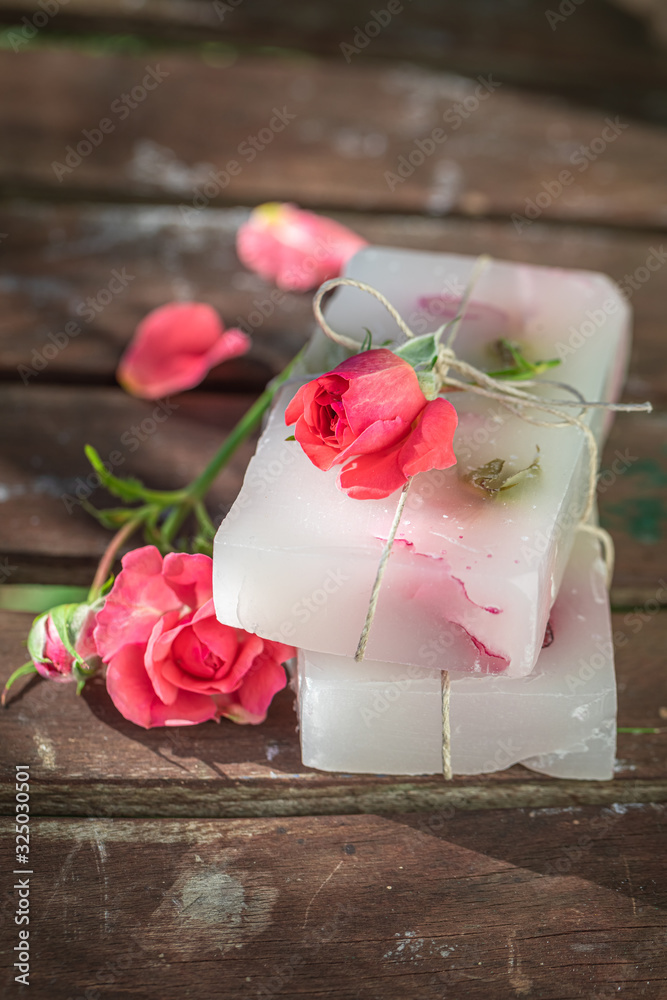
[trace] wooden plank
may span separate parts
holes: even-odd
[[[313,328],[311,295],[283,294],[242,268],[235,254],[235,234],[247,210],[208,210],[199,214],[191,226],[184,223],[178,208],[166,206],[70,206],[17,202],[0,211],[0,230],[9,236],[0,246],[5,272],[0,284],[0,377],[24,380],[31,387],[49,381],[112,381],[116,364],[137,323],[150,309],[176,298],[189,297],[213,303],[228,325],[242,325],[254,336],[251,355],[217,368],[206,385],[262,387],[296,352]],[[655,407],[667,409],[667,356],[664,350],[664,303],[667,292],[667,268],[660,261],[667,251],[656,235],[535,223],[520,233],[508,223],[342,213],[335,217],[375,244],[444,252],[485,253],[504,259],[602,271],[626,288],[635,316],[634,345],[628,399],[651,399]],[[107,306],[98,302],[114,271],[133,278]],[[69,321],[79,324],[81,333],[53,345]]]
[[[20,554],[40,555],[61,561],[88,559],[88,567],[98,560],[111,535],[80,507],[79,499],[87,499],[96,507],[118,506],[99,486],[82,450],[87,442],[95,446],[106,465],[118,474],[135,476],[159,489],[190,483],[213,456],[224,436],[251,404],[253,396],[192,393],[154,403],[137,400],[114,388],[20,387],[6,387],[0,400],[0,410],[8,434],[0,467],[4,516],[0,530],[0,550],[16,567],[10,578],[13,583],[22,581]],[[218,479],[210,495],[209,508],[219,522],[238,492],[253,445],[249,444],[240,449]]]
[[[0,231],[9,234],[3,250],[4,277],[0,285],[0,374],[31,384],[52,380],[113,382],[116,365],[139,320],[151,309],[173,299],[190,298],[208,301],[219,309],[228,327],[241,325],[253,334],[254,345],[251,356],[220,366],[208,384],[260,388],[296,353],[313,323],[310,299],[299,295],[281,295],[277,304],[268,297],[274,289],[243,269],[234,250],[236,230],[248,213],[241,210],[201,213],[192,227],[184,224],[178,208],[158,206],[58,206],[23,203],[1,213]],[[109,303],[108,286],[114,273],[123,277]],[[70,338],[64,334],[68,323],[75,323],[79,332]]]
[[[73,689],[35,679],[18,686],[0,720],[4,733],[0,754],[6,774],[17,761],[29,764],[34,782],[32,794],[33,810],[43,815],[166,816],[258,816],[401,811],[441,808],[480,809],[643,801],[667,801],[667,770],[665,749],[667,734],[620,734],[615,780],[609,782],[553,780],[518,766],[489,776],[459,777],[448,783],[437,777],[362,776],[321,772],[302,766],[292,696],[286,690],[275,699],[266,723],[258,727],[235,725],[227,721],[191,727],[144,730],[122,719],[107,696],[101,679],[90,684],[79,699]],[[628,613],[614,615],[621,726],[662,728],[667,707],[663,654],[667,637],[667,614],[651,610],[643,621]],[[25,659],[23,644],[30,620],[29,615],[2,612],[0,684]],[[0,789],[0,812],[13,811],[11,788]]]
[[[166,198],[192,206],[199,184],[203,201],[256,202],[272,198],[340,208],[504,216],[527,211],[527,203],[539,198],[539,217],[662,228],[665,223],[667,137],[655,128],[602,114],[577,110],[552,99],[515,92],[498,77],[482,83],[404,66],[347,65],[344,61],[315,62],[301,58],[242,57],[211,66],[180,55],[98,58],[62,49],[0,53],[0,77],[7,134],[0,153],[0,183],[6,191],[57,192],[59,197]],[[87,142],[66,166],[67,146]],[[558,188],[561,172],[568,171],[566,187]],[[401,169],[408,177],[385,178]]]
[[[297,0],[276,5],[267,0],[257,0],[252,4],[214,4],[205,0],[145,0],[141,4],[120,6],[113,0],[70,0],[40,32],[40,42],[52,32],[86,34],[114,36],[122,35],[143,36],[149,44],[159,38],[164,45],[198,42],[243,48],[269,46],[321,54],[355,63],[390,59],[407,60],[473,76],[482,72],[495,72],[514,84],[544,88],[582,100],[663,120],[660,97],[667,86],[667,70],[658,47],[652,43],[636,18],[601,0],[588,0],[582,9],[570,8],[564,17],[557,8],[546,10],[540,0],[519,0],[511,4],[489,4],[482,0],[471,0],[465,5],[439,0],[423,0],[401,5],[397,16],[380,15],[383,31],[377,32],[371,11],[360,10],[356,0],[311,4],[306,18]],[[0,0],[0,21],[23,29],[27,37],[35,10],[32,0]],[[123,42],[113,37],[104,39],[107,50]]]
[[[449,995],[481,1000],[493,997],[538,997],[548,1000],[583,997],[660,1000],[667,988],[667,898],[663,860],[665,807],[440,814],[405,817],[352,816],[234,821],[33,820],[31,850],[36,869],[30,877],[30,995],[38,1000],[101,1000],[105,997],[269,997],[403,1000],[406,996],[437,1000]],[[2,929],[2,971],[8,997],[17,987],[13,981],[18,930],[12,919],[18,896],[10,875],[2,889],[7,918]],[[3,857],[12,862],[13,832],[5,826]]]

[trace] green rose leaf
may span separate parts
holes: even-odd
[[[515,381],[530,380],[548,370],[561,364],[560,359],[554,359],[531,362],[524,356],[518,344],[501,337],[497,342],[495,346],[502,360],[506,363],[507,367],[487,373],[490,377]]]
[[[96,449],[90,445],[85,445],[85,453],[92,466],[99,476],[101,484],[113,495],[124,501],[134,501],[144,499],[146,495],[146,489],[139,480],[132,478],[122,479],[111,474],[106,468]]]

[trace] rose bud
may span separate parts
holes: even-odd
[[[37,672],[43,677],[60,682],[76,681],[82,683],[102,666],[94,640],[94,630],[101,601],[93,605],[83,604],[78,605],[72,604],[56,607],[36,618],[31,628],[28,639],[28,648]]]

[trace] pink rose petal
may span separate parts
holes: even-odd
[[[368,245],[364,239],[335,221],[301,209],[290,203],[266,203],[253,210],[248,221],[240,227],[237,236],[237,253],[242,263],[265,279],[275,281],[278,287],[285,290],[304,291],[317,287],[325,280],[340,275],[347,261],[360,249]]]
[[[218,313],[206,303],[169,303],[152,311],[138,326],[133,339],[122,358],[117,371],[118,380],[128,392],[144,398],[155,399],[191,388],[202,381],[210,369],[223,361],[243,354],[250,348],[250,341],[246,334],[237,329],[225,330]]]

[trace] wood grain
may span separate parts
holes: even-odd
[[[233,161],[238,164],[199,196],[226,203],[295,200],[305,205],[360,210],[503,216],[526,212],[527,201],[538,201],[540,218],[664,228],[667,181],[663,167],[667,150],[667,138],[659,129],[623,119],[609,127],[606,113],[577,110],[551,98],[516,93],[498,77],[483,84],[408,66],[377,67],[297,58],[239,57],[210,66],[179,55],[99,58],[63,49],[0,53],[0,80],[6,136],[0,151],[0,183],[6,191],[57,193],[57,197],[158,198],[192,206],[198,188]],[[125,106],[121,101],[157,66],[164,79]],[[70,145],[84,141],[84,158],[60,169]],[[388,182],[386,172],[396,173],[404,157],[406,178]],[[293,117],[283,127],[276,118],[276,108]],[[560,193],[557,178],[566,169],[571,177]],[[266,128],[255,149],[243,145]],[[86,139],[82,130],[98,129],[98,138]],[[99,131],[103,119],[110,122],[108,135]],[[442,131],[430,154],[434,128]]]
[[[667,890],[661,858],[664,841],[665,806],[416,815],[408,817],[351,816],[213,821],[33,820],[31,846],[37,868],[31,879],[31,996],[41,1000],[100,1000],[107,997],[162,998],[331,997],[337,1000],[397,1000],[418,996],[427,1000],[459,995],[474,1000],[538,997],[542,1000],[591,997],[661,1000],[667,988]],[[12,995],[15,891],[3,887],[2,974],[7,995]],[[4,823],[3,857],[12,862],[9,824]]]
[[[0,755],[5,773],[19,760],[30,765],[34,781],[32,810],[44,815],[165,816],[232,816],[407,811],[452,807],[463,809],[667,800],[667,734],[620,734],[616,774],[613,782],[553,780],[519,766],[488,776],[455,778],[451,783],[435,777],[360,776],[320,772],[302,766],[292,696],[287,690],[276,698],[266,723],[259,727],[237,726],[229,722],[144,731],[123,719],[111,703],[101,681],[93,682],[78,699],[72,689],[35,679],[19,684],[7,710],[0,715],[3,737]],[[667,690],[662,661],[667,633],[667,614],[651,610],[643,621],[632,612],[614,615],[620,707],[618,725],[632,727],[663,727]],[[26,658],[22,645],[29,626],[30,615],[2,612],[1,682]],[[2,789],[0,812],[12,811],[11,789]]]
[[[148,311],[173,299],[191,298],[209,302],[219,310],[227,326],[240,325],[253,334],[251,355],[219,367],[206,383],[227,388],[262,388],[268,378],[282,368],[314,328],[310,294],[283,294],[242,267],[235,254],[235,234],[247,210],[207,210],[186,226],[177,207],[162,206],[76,205],[21,203],[0,210],[0,231],[9,235],[0,248],[5,273],[0,283],[0,377],[26,382],[30,388],[51,381],[110,382],[121,354],[137,324]],[[667,292],[667,265],[650,272],[667,248],[655,234],[635,234],[597,228],[536,223],[519,233],[511,223],[341,213],[335,217],[374,244],[441,252],[490,253],[497,258],[605,272],[626,287],[634,313],[634,343],[628,399],[651,399],[657,408],[667,409],[667,356],[664,349],[664,303]],[[97,303],[115,271],[132,278],[106,307]],[[70,321],[77,323],[81,331],[56,351],[54,341]],[[99,311],[89,318],[89,299]]]
[[[588,0],[583,7],[565,8],[569,16],[563,17],[556,6],[550,19],[541,0],[517,0],[510,4],[489,4],[482,0],[470,0],[464,6],[452,0],[415,0],[401,4],[398,15],[385,20],[384,28],[365,44],[361,36],[355,45],[356,29],[373,20],[370,8],[360,8],[356,0],[309,4],[307,17],[299,0],[289,0],[277,5],[268,0],[253,0],[253,4],[214,4],[205,0],[146,0],[140,4],[119,6],[114,0],[69,0],[43,30],[40,37],[63,33],[96,36],[87,43],[100,46],[100,32],[107,50],[133,43],[136,51],[139,35],[146,44],[180,45],[199,42],[207,45],[208,51],[280,46],[340,60],[345,57],[341,45],[354,45],[357,51],[346,50],[350,62],[407,61],[474,76],[484,72],[496,72],[513,83],[536,89],[543,88],[578,100],[665,120],[660,98],[667,86],[667,70],[660,52],[636,18],[602,0]],[[0,21],[24,27],[36,10],[32,0],[0,0]]]

